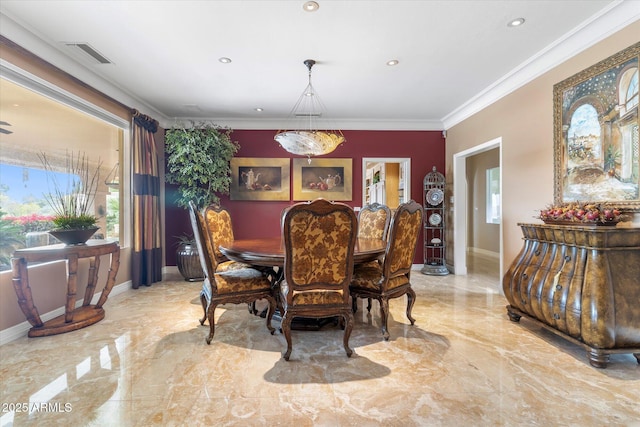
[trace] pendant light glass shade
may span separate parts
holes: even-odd
[[[277,133],[274,138],[285,150],[292,154],[307,156],[309,160],[313,156],[325,155],[331,153],[341,144],[345,142],[345,138],[341,131],[323,129],[321,122],[324,106],[313,86],[311,80],[311,70],[316,61],[307,59],[304,63],[307,67],[309,72],[309,82],[292,110],[291,119],[294,125],[291,130],[282,130]]]

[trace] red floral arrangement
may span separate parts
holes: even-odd
[[[551,205],[546,208],[541,210],[539,216],[545,223],[553,224],[554,222],[563,223],[569,222],[579,224],[583,223],[590,224],[595,224],[612,225],[627,219],[627,216],[623,214],[619,208],[606,203],[600,203],[588,202],[584,203],[578,202],[572,202],[557,206]]]

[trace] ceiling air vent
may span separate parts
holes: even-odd
[[[83,56],[92,58],[96,62],[100,64],[111,64],[112,62],[105,57],[87,43],[65,43],[66,46],[74,50],[79,53]]]

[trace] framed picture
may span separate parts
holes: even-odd
[[[312,158],[311,163],[305,158],[293,158],[293,201],[302,201],[313,200],[321,197],[333,201],[348,201],[352,200],[352,159],[329,158],[325,159]]]
[[[559,204],[575,201],[588,202],[610,202],[625,210],[640,211],[640,161],[638,135],[638,70],[640,50],[640,42],[555,85],[553,90],[554,104],[554,203]]]
[[[231,200],[249,200],[266,201],[273,200],[286,201],[290,200],[290,158],[249,158],[235,157],[231,159],[231,176],[232,180],[230,188],[230,196]]]

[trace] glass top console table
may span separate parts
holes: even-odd
[[[105,313],[102,307],[114,285],[120,261],[120,248],[117,243],[103,240],[91,239],[86,244],[69,246],[61,244],[28,248],[15,251],[12,258],[13,286],[18,299],[18,303],[28,322],[33,326],[29,331],[28,337],[36,337],[54,335],[80,329],[98,322],[104,318]],[[50,262],[64,259],[67,263],[67,291],[65,309],[65,314],[45,322],[42,321],[33,300],[32,292],[29,282],[27,266],[29,262]],[[90,258],[88,281],[82,305],[76,309],[76,301],[78,262],[82,258]],[[107,280],[99,299],[95,305],[91,304],[96,287],[100,265],[100,257],[104,255],[110,255],[110,265]]]

